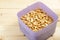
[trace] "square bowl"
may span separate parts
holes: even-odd
[[[52,35],[54,34],[56,27],[57,19],[58,21],[58,16],[50,9],[44,4],[42,2],[38,2],[36,3],[35,3],[29,6],[21,11],[18,12],[17,17],[18,15],[18,20],[20,28],[20,29],[26,36],[29,40],[44,40],[48,38]],[[40,8],[44,10],[48,15],[52,17],[54,21],[45,28],[43,28],[43,29],[36,32],[33,31],[26,25],[25,24],[20,18],[27,13],[32,10],[37,9],[35,8]]]

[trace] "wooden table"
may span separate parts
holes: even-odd
[[[13,0],[13,1],[11,0],[8,1],[6,0],[4,1],[4,0],[0,0],[0,40],[29,40],[24,36],[24,34],[20,31],[19,25],[18,25],[17,12],[19,12],[21,10],[32,4],[32,3],[37,2],[35,0],[30,0],[29,2],[28,0],[25,1],[24,0]],[[58,6],[54,7],[55,6],[54,2],[53,5],[51,6],[51,3],[52,1],[49,2],[49,1],[42,0],[43,3],[44,3],[51,8],[57,14],[59,18],[58,19],[56,30],[53,36],[46,40],[60,40],[60,27],[59,27],[60,26],[60,10]],[[60,1],[58,0],[56,4],[57,5],[57,3],[59,4]],[[53,0],[54,1],[54,0]],[[53,8],[53,9],[52,8]]]

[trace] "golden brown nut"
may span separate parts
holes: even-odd
[[[37,10],[33,10],[29,12],[25,15],[21,17],[21,19],[31,30],[35,32],[44,28],[49,25],[49,24],[53,22],[53,20],[50,16],[46,14],[46,12],[41,9],[35,9]]]

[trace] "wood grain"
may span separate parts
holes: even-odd
[[[12,1],[12,0],[9,0],[9,1],[6,0],[5,2],[4,0],[0,0],[0,40],[29,40],[24,36],[24,34],[21,32],[20,27],[19,28],[18,19],[17,19],[17,14],[20,10],[24,9],[25,7],[29,6],[28,4],[32,3],[35,0],[27,1],[27,0],[25,1],[24,0],[19,0],[17,1],[17,0],[14,1],[14,0]],[[42,2],[44,2],[45,4],[47,4],[50,8],[53,8],[52,10],[58,15],[58,22],[57,22],[56,30],[53,36],[46,40],[60,40],[60,9],[58,9],[57,8],[55,9],[55,8],[51,7],[50,3],[48,3],[49,1],[48,2],[44,0]],[[51,0],[51,1],[53,1]],[[27,3],[26,2],[27,1]],[[23,2],[25,2],[23,3]],[[55,1],[55,0],[54,0]],[[25,3],[25,4],[24,3]],[[49,4],[49,5],[48,5]]]
[[[12,9],[8,8],[2,8],[4,9],[0,9],[1,13],[0,11],[0,35],[1,35],[6,38],[3,40],[27,40],[27,39],[21,31],[20,31],[18,23],[17,14],[16,16],[17,12],[18,10],[19,12],[19,8],[15,9],[17,8],[10,8]],[[55,40],[60,39],[59,37],[60,37],[59,33],[60,33],[59,31],[60,29],[59,30],[60,26],[59,28],[60,24],[59,26],[60,22],[60,14],[58,13],[60,13],[59,9],[55,9],[54,11],[55,11],[59,18],[58,17],[57,27],[56,31],[53,37],[52,37],[47,40]],[[57,34],[57,32],[58,32],[58,33]],[[57,37],[57,35],[58,35],[58,36]]]

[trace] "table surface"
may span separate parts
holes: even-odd
[[[0,0],[0,40],[28,40],[20,30],[19,28],[17,16],[17,12],[18,12],[23,9],[35,2],[38,2],[34,0],[27,1],[29,0],[23,1],[25,0],[17,0],[19,1],[15,0]],[[58,16],[59,17],[58,20],[56,28],[56,30],[53,36],[46,40],[60,40],[60,5],[59,7],[60,3],[59,4],[60,0],[55,0],[57,1],[53,0],[49,1],[49,0],[48,1],[42,0],[43,1],[39,0],[44,3],[55,12]],[[54,3],[53,4],[53,2],[54,2]]]

